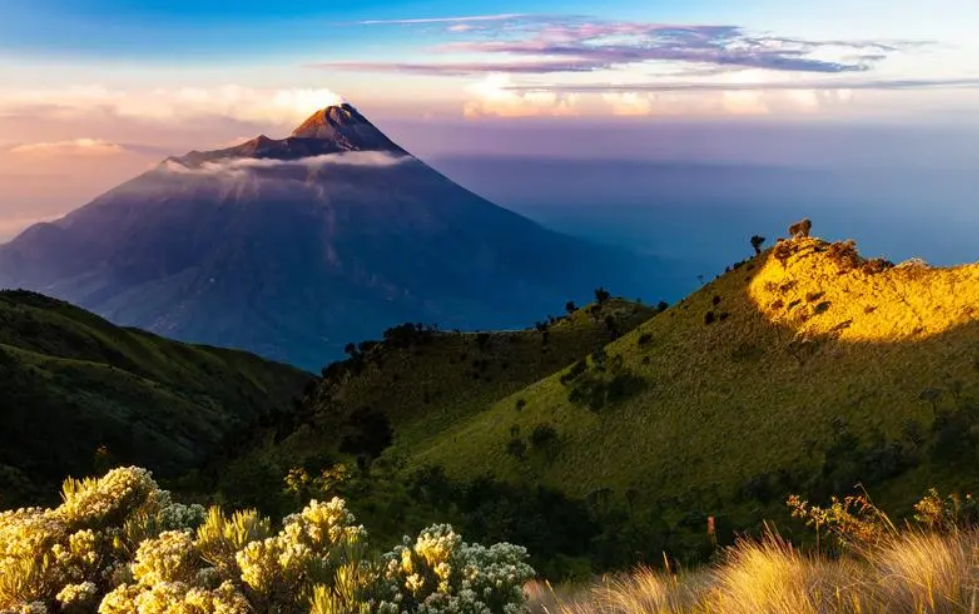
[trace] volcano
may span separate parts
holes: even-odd
[[[312,369],[338,357],[348,342],[378,337],[384,328],[408,321],[437,324],[445,329],[521,328],[560,310],[567,300],[585,300],[599,284],[621,293],[658,297],[671,283],[669,269],[619,251],[598,247],[548,230],[457,185],[397,145],[348,103],[319,110],[283,140],[260,136],[235,147],[168,158],[149,171],[113,189],[57,221],[32,226],[0,249],[0,286],[30,289],[75,303],[118,324],[138,327],[180,340],[239,348]]]

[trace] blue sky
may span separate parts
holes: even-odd
[[[356,2],[221,0],[0,0],[0,240],[33,221],[51,218],[172,153],[222,146],[262,133],[280,137],[310,113],[342,95],[415,151],[434,151],[432,143],[476,153],[489,146],[476,125],[526,126],[561,125],[562,147],[586,146],[597,124],[646,126],[670,121],[924,125],[979,126],[979,3],[974,0],[655,0],[600,3],[571,0],[435,1],[361,0]],[[542,144],[514,137],[508,144],[519,152]]]

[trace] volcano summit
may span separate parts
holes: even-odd
[[[444,328],[524,327],[550,312],[557,312],[567,299],[584,299],[595,286],[658,298],[669,286],[670,273],[651,262],[554,233],[457,185],[398,146],[347,103],[318,111],[281,141],[261,136],[233,148],[175,156],[56,221],[32,226],[0,249],[0,287],[26,288],[70,301],[123,325],[135,326],[181,340],[241,348],[313,369],[338,356],[345,343],[378,337],[383,328],[406,321],[436,323]]]

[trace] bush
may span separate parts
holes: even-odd
[[[831,244],[827,250],[827,257],[837,265],[842,273],[858,268],[862,265],[862,260],[857,251],[855,242],[851,239],[844,242],[835,242]]]
[[[585,373],[587,369],[587,363],[585,359],[577,360],[568,371],[561,375],[560,380],[562,384],[567,385]]]
[[[488,547],[467,544],[447,525],[434,525],[381,557],[370,553],[366,530],[357,523],[341,498],[325,502],[311,501],[300,513],[284,518],[280,532],[273,533],[269,520],[250,510],[227,516],[217,507],[205,514],[202,507],[172,503],[168,493],[159,489],[147,471],[132,467],[112,470],[99,480],[66,481],[63,505],[54,509],[27,508],[0,514],[0,611],[33,612],[57,611],[108,614],[164,614],[172,612],[207,614],[248,614],[254,612],[304,614],[515,611],[522,601],[521,585],[533,576],[525,549],[504,543]]]
[[[521,438],[513,437],[507,442],[507,453],[516,458],[522,461],[525,457],[527,448],[526,444]]]
[[[781,241],[774,247],[772,254],[774,258],[782,264],[784,268],[787,264],[788,259],[795,253],[791,242],[785,241]]]
[[[555,443],[558,438],[558,434],[555,428],[548,424],[540,424],[534,428],[530,436],[530,441],[533,448],[538,449],[543,449],[548,447]]]

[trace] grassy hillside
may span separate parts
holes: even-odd
[[[171,476],[197,465],[242,428],[280,412],[292,410],[292,403],[313,376],[293,368],[240,352],[174,342],[141,331],[116,327],[88,312],[38,294],[19,291],[0,291],[0,507],[12,505],[70,474],[81,475],[115,463],[139,463],[149,467],[162,477]]]
[[[441,332],[406,324],[387,331],[383,341],[361,343],[358,348],[348,347],[350,358],[325,369],[321,383],[306,402],[311,421],[268,450],[267,460],[286,470],[313,457],[343,452],[376,455],[391,443],[398,452],[407,453],[450,426],[492,406],[496,402],[553,373],[611,341],[653,316],[657,310],[634,302],[610,298],[560,318],[551,318],[530,330],[479,333]]]
[[[660,518],[669,526],[704,533],[707,514],[717,515],[720,526],[749,527],[795,491],[819,499],[863,483],[879,498],[900,510],[932,484],[946,489],[979,487],[975,470],[979,416],[979,265],[936,270],[914,262],[898,266],[861,258],[851,244],[801,239],[783,242],[710,283],[680,303],[613,342],[581,364],[548,377],[441,431],[438,436],[416,442],[411,464],[443,466],[451,478],[469,480],[488,474],[516,484],[543,484],[598,505],[607,503]]]

